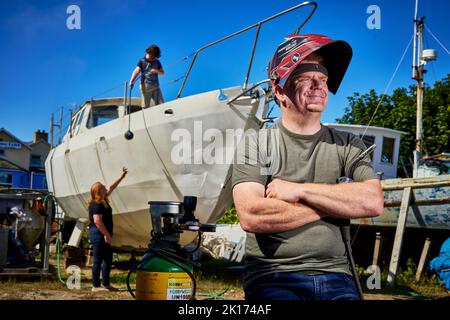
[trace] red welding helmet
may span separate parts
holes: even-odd
[[[323,65],[328,71],[328,87],[330,92],[336,93],[350,63],[352,56],[352,50],[350,46],[347,42],[339,40],[333,40],[324,35],[314,34],[301,35],[293,34],[285,37],[285,41],[277,49],[269,64],[269,76],[274,87],[278,85],[282,87],[288,78],[298,65],[304,61],[307,56],[314,52],[323,58]]]

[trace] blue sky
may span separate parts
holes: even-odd
[[[127,80],[146,47],[155,42],[162,50],[161,61],[167,73],[160,80],[165,100],[174,99],[182,82],[172,83],[187,71],[189,60],[182,60],[200,47],[302,2],[288,0],[166,1],[121,0],[21,1],[1,1],[0,8],[0,104],[1,110],[0,125],[25,141],[32,139],[33,132],[38,129],[49,130],[50,113],[55,112],[56,119],[61,105],[65,110],[64,123],[68,123],[67,110],[78,106],[86,99],[123,95],[123,82]],[[332,96],[322,122],[332,122],[343,114],[349,96],[356,92],[364,93],[373,88],[379,93],[383,92],[412,35],[413,29],[414,0],[370,0],[318,0],[319,7],[310,21],[303,29],[303,33],[319,33],[347,41],[353,46],[354,56],[337,96]],[[243,84],[254,32],[250,33],[200,54],[183,95]],[[269,23],[262,29],[250,81],[255,82],[268,77],[265,68],[274,50],[286,34],[292,33],[305,15],[306,10],[300,9]],[[448,24],[449,0],[430,0],[420,2],[420,15],[426,16],[426,25],[449,50],[450,34]],[[426,47],[438,49],[439,59],[428,66],[426,81],[432,83],[450,73],[450,57],[429,34],[425,31]],[[411,46],[389,90],[414,84],[411,76],[412,46]],[[70,30],[66,28],[67,8],[72,3],[81,8],[81,30]],[[369,5],[378,5],[381,10],[381,30],[367,29],[366,22],[370,15],[366,11]],[[139,95],[137,86],[132,95]]]

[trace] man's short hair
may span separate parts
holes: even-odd
[[[161,54],[160,48],[157,45],[153,44],[146,49],[146,53],[147,53],[155,58],[160,58]]]
[[[319,53],[313,52],[304,59],[302,63],[304,63],[308,61],[315,61],[322,65],[326,64],[325,63],[325,60],[323,56]]]

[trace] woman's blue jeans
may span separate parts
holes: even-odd
[[[245,287],[245,298],[250,301],[263,300],[360,300],[359,295],[353,277],[344,273],[327,273],[311,275],[293,272],[279,272],[272,274],[257,278]]]
[[[95,228],[89,228],[89,240],[93,247],[93,255],[92,278],[93,286],[96,287],[100,286],[100,271],[102,274],[102,280],[101,282],[103,286],[110,286],[110,274],[112,263],[112,247],[105,242],[103,234],[99,230]]]

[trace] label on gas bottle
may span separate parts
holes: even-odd
[[[172,277],[168,279],[167,294],[167,300],[189,300],[191,296],[191,279],[189,276],[185,277],[186,274],[180,274],[184,276],[182,277],[178,276],[176,277]]]
[[[150,272],[139,270],[137,271],[136,286],[136,298],[139,300],[187,300],[191,298],[192,292],[192,281],[190,277],[187,273],[154,272]]]

